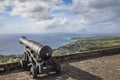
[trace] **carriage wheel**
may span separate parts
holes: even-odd
[[[57,72],[55,73],[60,73],[61,71],[61,67],[59,63],[57,61],[53,60],[52,59],[53,70]]]
[[[37,71],[38,71],[36,67],[31,67],[31,74],[32,78],[37,78]]]
[[[26,68],[26,64],[27,65],[25,60],[21,60],[20,63],[21,68],[24,69]]]
[[[56,73],[60,74],[59,73],[61,72],[61,68],[60,64],[55,63],[57,64],[55,64],[55,69]]]

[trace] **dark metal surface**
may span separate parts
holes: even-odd
[[[38,56],[36,57],[43,59],[41,60],[46,60],[50,58],[52,55],[52,51],[51,47],[47,46],[45,46],[37,42],[30,40],[29,40],[25,37],[21,37],[19,40],[20,43],[24,45],[26,46],[24,47],[31,49],[29,50],[34,51],[32,52]]]
[[[32,77],[33,78],[37,78],[37,74],[44,74],[44,72],[50,73],[49,72],[49,71],[52,72],[52,71],[57,73],[60,72],[61,68],[60,64],[59,64],[53,59],[51,53],[52,55],[52,50],[49,46],[45,46],[37,42],[30,40],[29,40],[25,37],[21,37],[19,40],[19,42],[25,46],[24,58],[20,61],[20,65],[23,70],[29,70],[30,74]],[[45,68],[47,69],[44,69]]]

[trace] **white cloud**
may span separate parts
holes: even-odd
[[[0,12],[4,13],[4,12],[8,13],[4,10],[6,10],[6,6],[12,6],[12,10],[9,13],[9,15],[14,16],[20,16],[24,18],[31,19],[32,19],[35,24],[34,23],[34,27],[30,28],[33,29],[39,32],[39,30],[50,30],[56,29],[56,30],[61,28],[62,29],[57,32],[62,31],[60,32],[65,31],[78,31],[83,28],[85,28],[91,31],[91,29],[93,29],[93,32],[95,27],[99,30],[94,30],[96,31],[100,31],[101,28],[99,27],[104,27],[106,32],[107,31],[110,29],[115,27],[120,29],[118,26],[119,26],[120,16],[120,0],[103,0],[105,1],[99,0],[73,0],[71,4],[67,5],[63,4],[63,0],[11,0],[13,1],[7,0],[0,0]],[[116,24],[118,25],[115,25]],[[101,31],[102,32],[102,29]]]
[[[71,7],[70,8],[70,12],[72,12],[74,14],[79,16],[80,19],[81,17],[86,20],[87,23],[86,28],[90,27],[90,28],[94,30],[95,25],[98,30],[98,32],[101,31],[101,32],[103,31],[98,29],[101,29],[99,28],[104,26],[102,25],[99,24],[105,24],[111,22],[113,23],[110,24],[103,27],[108,30],[107,31],[111,30],[110,29],[109,26],[114,25],[115,26],[111,26],[114,28],[116,26],[113,24],[116,24],[116,21],[120,20],[120,0],[103,0],[105,1],[99,0],[73,0],[73,3]],[[118,28],[120,31],[120,27],[117,27],[116,31]]]
[[[64,28],[62,30],[66,31],[67,32],[72,32],[77,31],[83,28],[84,26],[85,28],[84,24],[85,26],[86,22],[84,19],[73,19],[75,20],[70,19],[67,17],[61,18],[63,17],[58,17],[60,18],[54,18],[51,20],[46,20],[38,22],[37,23],[38,29],[52,29],[57,28],[55,29]],[[63,32],[60,30],[58,30],[58,32]]]
[[[36,0],[32,1],[34,0],[30,1],[26,1],[26,2],[15,1],[14,3],[14,7],[12,11],[11,10],[11,15],[19,15],[26,18],[32,18],[30,19],[40,20],[47,19],[51,17],[49,14],[49,12],[51,4],[48,0],[48,2],[41,0],[42,1]]]
[[[5,10],[5,5],[4,1],[0,1],[0,12],[4,12]]]

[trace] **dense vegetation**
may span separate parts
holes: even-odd
[[[69,54],[83,51],[94,50],[107,48],[116,47],[120,47],[120,36],[116,36],[112,37],[90,37],[76,38],[72,38],[72,42],[71,42],[68,44],[64,46],[60,47],[54,51],[54,55]]]

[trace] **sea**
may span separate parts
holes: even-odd
[[[0,55],[4,55],[19,54],[23,54],[24,50],[24,45],[21,45],[19,42],[19,38],[22,36],[24,36],[29,39],[32,40],[36,41],[44,45],[48,45],[49,46],[53,49],[57,49],[58,47],[63,46],[69,43],[70,41],[71,43],[71,38],[78,37],[80,36],[77,34],[62,33],[45,33],[43,34],[0,34]]]
[[[23,54],[25,46],[24,48],[24,45],[20,44],[19,42],[19,38],[22,36],[24,36],[30,40],[33,40],[38,42],[44,45],[48,45],[49,46],[53,49],[56,49],[67,44],[73,40],[70,38],[82,37],[86,37],[97,36],[101,36],[101,34],[97,35],[99,34],[91,34],[93,35],[89,34],[85,34],[71,33],[45,33],[43,34],[0,34],[0,55],[4,55],[19,54]],[[102,36],[109,36],[107,35],[103,35],[102,33]]]

